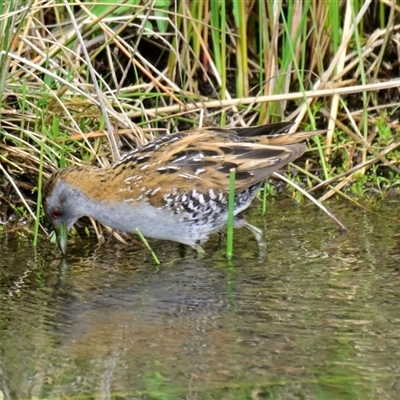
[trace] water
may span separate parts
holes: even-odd
[[[105,399],[397,399],[400,388],[400,231],[398,213],[400,203],[388,201],[375,213],[367,213],[349,205],[329,205],[335,213],[348,227],[349,233],[342,235],[329,219],[313,206],[297,207],[288,201],[275,201],[265,218],[260,218],[258,207],[250,210],[250,222],[266,230],[267,250],[265,260],[259,260],[256,244],[247,230],[235,230],[235,258],[228,264],[215,238],[206,245],[207,256],[199,261],[189,249],[182,258],[180,246],[166,242],[153,242],[154,248],[164,263],[157,268],[141,245],[123,246],[112,240],[100,249],[85,239],[77,238],[70,243],[68,261],[62,263],[56,246],[43,243],[35,254],[27,238],[3,234],[1,243],[0,280],[0,399],[56,398]]]

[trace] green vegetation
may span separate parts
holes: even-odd
[[[229,187],[228,210],[227,236],[226,255],[228,260],[232,259],[233,253],[233,235],[234,219],[235,197],[235,191],[236,171],[233,167],[230,171]]]
[[[327,133],[310,142],[310,151],[290,169],[298,185],[322,196],[321,201],[337,195],[355,203],[367,195],[385,196],[400,188],[398,121],[398,58],[396,37],[400,14],[398,4],[383,2],[323,2],[299,1],[273,2],[157,1],[149,3],[130,0],[70,3],[68,7],[62,2],[8,1],[0,2],[0,88],[2,96],[0,123],[0,173],[1,221],[6,222],[12,217],[34,220],[42,217],[40,207],[40,180],[59,167],[87,163],[105,166],[133,147],[164,133],[204,126],[241,126],[286,120],[296,120],[296,129],[326,129]],[[276,193],[269,185],[267,193]]]

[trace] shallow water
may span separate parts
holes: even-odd
[[[164,262],[157,268],[140,244],[123,246],[112,240],[100,249],[82,238],[71,239],[67,262],[61,262],[58,249],[54,245],[43,243],[35,253],[28,239],[3,233],[0,240],[0,399],[52,398],[127,399],[398,399],[400,387],[400,231],[398,211],[400,202],[387,201],[378,211],[367,213],[349,205],[330,204],[330,209],[349,227],[349,234],[340,234],[333,222],[313,206],[297,207],[290,201],[275,201],[262,219],[257,207],[250,210],[250,221],[266,231],[267,251],[264,260],[259,260],[257,247],[250,233],[245,230],[235,230],[235,257],[229,264],[218,246],[218,238],[212,239],[206,246],[207,256],[199,261],[190,249],[182,256],[178,245],[166,242],[152,242],[154,249]]]

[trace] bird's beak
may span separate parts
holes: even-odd
[[[67,246],[68,231],[67,227],[63,224],[60,224],[55,227],[56,236],[59,247],[61,251],[64,255],[66,254]]]

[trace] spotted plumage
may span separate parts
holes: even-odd
[[[234,167],[236,171],[235,202],[235,216],[249,207],[263,181],[272,173],[302,155],[306,147],[301,141],[318,133],[314,132],[286,133],[293,123],[282,122],[253,128],[222,129],[218,128],[201,129],[164,136],[128,153],[109,167],[102,169],[90,166],[69,168],[57,171],[50,178],[45,186],[43,195],[46,214],[58,233],[60,248],[64,253],[66,249],[66,232],[81,216],[89,216],[112,228],[135,233],[138,228],[146,237],[176,241],[196,248],[208,239],[211,234],[220,230],[225,226],[227,219],[229,172]],[[238,217],[236,226],[247,225]]]

